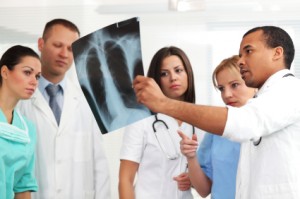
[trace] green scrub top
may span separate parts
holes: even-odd
[[[20,142],[16,140],[5,137],[0,135],[0,199],[13,199],[15,193],[30,191],[36,192],[38,188],[34,173],[35,159],[36,130],[34,124],[30,122],[24,117],[14,111],[12,124],[7,127],[12,129],[17,127],[25,131],[27,124],[28,134],[30,139],[29,143]],[[0,108],[0,122],[8,123],[7,122],[6,118]],[[0,128],[0,131],[4,132],[4,130]],[[22,116],[23,120],[20,118]]]

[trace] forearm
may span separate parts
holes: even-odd
[[[190,180],[193,186],[196,190],[201,196],[201,197],[205,197],[209,195],[211,193],[211,189],[212,183],[210,179],[206,176],[199,164],[196,157],[188,159],[188,166],[189,172],[188,170]]]
[[[127,160],[121,160],[119,174],[119,199],[133,199],[135,198],[134,189],[134,184],[135,176],[139,166],[139,164],[135,162]]]
[[[119,182],[119,199],[132,199],[136,198],[134,197],[134,193],[133,182],[130,181],[125,179],[120,179]]]
[[[226,107],[218,107],[198,105],[193,104],[167,98],[161,104],[159,112],[166,114],[185,122],[190,124],[203,130],[217,135],[222,135],[225,128],[226,121],[227,119],[227,115],[228,111]]]
[[[25,192],[15,193],[15,199],[31,199],[31,192],[27,191]]]

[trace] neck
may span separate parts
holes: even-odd
[[[8,123],[12,123],[13,111],[18,101],[17,99],[8,95],[7,96],[7,92],[3,92],[3,88],[1,88],[0,91],[0,107],[4,114],[6,118]]]
[[[56,84],[60,82],[64,79],[64,75],[62,76],[55,76],[46,74],[42,74],[43,77],[50,82],[54,84]]]

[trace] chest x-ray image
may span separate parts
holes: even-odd
[[[136,99],[132,84],[134,77],[139,74],[144,75],[142,60],[139,25],[139,18],[133,18],[131,19],[116,23],[96,31],[79,39],[72,44],[75,65],[80,85],[94,115],[100,129],[103,134],[116,130],[137,121],[150,116],[151,112],[144,106],[138,103]]]

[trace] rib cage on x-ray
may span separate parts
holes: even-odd
[[[82,89],[94,114],[102,133],[106,133],[117,129],[144,118],[150,116],[150,111],[136,101],[135,93],[132,87],[132,79],[138,74],[143,74],[143,70],[140,45],[139,27],[137,21],[130,20],[136,24],[124,23],[123,25],[120,23],[104,28],[82,38],[73,44],[73,50],[78,78]]]

